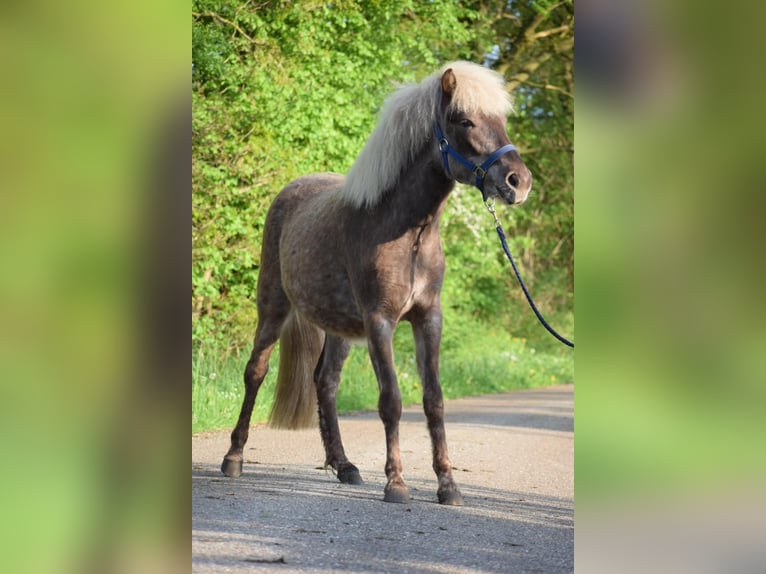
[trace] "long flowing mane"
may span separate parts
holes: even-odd
[[[458,83],[449,108],[469,113],[482,112],[488,115],[508,116],[512,108],[510,96],[505,88],[505,81],[501,75],[485,67],[465,61],[459,61],[444,65],[440,71],[427,77],[418,84],[407,84],[401,87],[386,100],[380,114],[377,126],[363,148],[347,175],[344,186],[340,192],[342,200],[357,208],[374,206],[388,189],[392,188],[423,146],[432,137],[433,121],[438,114],[441,95],[441,75],[451,67]]]

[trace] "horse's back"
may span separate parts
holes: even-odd
[[[287,184],[279,193],[273,201],[267,214],[264,230],[263,246],[264,250],[263,257],[277,256],[280,242],[283,234],[291,219],[304,208],[306,203],[311,201],[319,195],[335,195],[343,184],[344,176],[333,173],[319,173],[300,177]]]
[[[345,177],[340,174],[327,172],[302,176],[288,183],[279,193],[274,200],[269,210],[267,221],[272,219],[275,223],[280,222],[286,217],[290,217],[303,203],[320,194],[336,194],[343,184]]]

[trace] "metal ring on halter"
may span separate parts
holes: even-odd
[[[493,217],[494,218],[494,222],[496,229],[501,226],[501,224],[496,214],[494,198],[487,198],[484,202],[485,206]]]

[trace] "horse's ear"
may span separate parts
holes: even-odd
[[[453,70],[449,67],[443,74],[441,78],[441,82],[442,90],[444,97],[444,103],[450,102],[456,86],[456,78]]]

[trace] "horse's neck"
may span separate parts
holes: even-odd
[[[387,199],[387,211],[390,216],[401,219],[402,224],[420,227],[426,223],[438,220],[447,198],[454,187],[454,181],[447,177],[440,163],[433,162],[433,157],[425,150],[418,155],[412,165],[406,169]]]
[[[454,186],[454,182],[446,176],[437,156],[428,153],[427,149],[422,151],[404,171],[394,187],[388,190],[373,208],[351,209],[344,216],[346,233],[350,242],[373,246],[394,241],[413,242],[419,243],[423,240],[432,237],[438,240],[439,219],[447,198]]]

